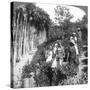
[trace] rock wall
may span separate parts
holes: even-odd
[[[21,87],[21,83],[22,85],[21,81],[22,69],[24,65],[29,64],[30,64],[31,60],[32,62],[33,55],[34,57],[36,50],[37,52],[37,46],[38,46],[44,42],[46,41],[46,32],[44,29],[41,33],[41,30],[37,35],[37,31],[34,26],[31,26],[29,30],[23,29],[25,30],[20,31],[16,29],[16,32],[12,35],[16,34],[16,38],[14,42],[13,40],[14,45],[13,49],[14,48],[13,62],[13,66],[14,70],[13,68],[13,73],[14,87]]]

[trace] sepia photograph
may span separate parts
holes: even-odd
[[[10,18],[11,22],[10,39],[10,61],[11,75],[11,79],[10,84],[11,82],[11,88],[28,88],[41,87],[58,86],[75,85],[88,84],[88,6],[76,5],[55,4],[41,3],[20,2],[11,2],[10,5],[10,14],[11,12]]]

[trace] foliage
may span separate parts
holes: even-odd
[[[23,73],[22,71],[22,79],[26,78],[30,78],[31,76],[31,74],[30,74],[33,70],[33,69],[32,65],[28,64],[26,65],[22,68]]]
[[[72,77],[76,75],[78,71],[78,66],[74,64],[73,60],[72,63],[68,63],[67,65],[62,67],[62,72],[69,77]]]
[[[29,68],[25,71],[27,71],[26,74],[26,76],[30,74],[27,73],[30,72],[28,73],[32,72],[36,73],[35,72],[39,74],[36,74],[35,78],[34,78],[37,83],[37,86],[45,86],[58,85],[60,81],[61,83],[65,78],[66,80],[67,76],[72,77],[77,74],[78,66],[76,66],[73,62],[68,64],[64,66],[62,66],[62,69],[61,67],[59,71],[57,68],[53,69],[51,67],[51,63],[46,63],[45,52],[46,49],[49,49],[50,46],[54,47],[53,46],[53,45],[55,42],[56,41],[50,43],[50,41],[48,45],[47,43],[42,44],[39,48],[38,46],[38,50],[35,55],[30,65],[29,65],[25,68]],[[33,66],[33,70],[32,68]]]
[[[62,37],[64,34],[64,33],[61,28],[60,26],[51,26],[48,33],[48,42],[50,40],[54,41],[58,39],[62,39]]]
[[[25,4],[27,5],[20,6],[16,8],[15,9],[13,13],[13,21],[12,25],[13,29],[13,41],[16,41],[19,45],[19,42],[22,42],[20,41],[22,38],[24,44],[24,37],[28,35],[29,38],[30,35],[30,27],[33,26],[35,27],[37,31],[36,32],[37,34],[41,31],[45,30],[48,31],[50,26],[50,22],[51,22],[49,15],[46,13],[48,12],[46,12],[42,9],[38,7],[36,7],[36,5],[31,3],[29,4]],[[47,32],[46,34],[48,34]]]
[[[29,4],[28,4],[23,7],[20,7],[16,8],[14,16],[16,26],[19,24],[23,25],[21,26],[28,27],[26,26],[31,25],[35,26],[37,30],[43,30],[44,27],[46,30],[49,28],[50,20],[49,16],[44,10],[40,8],[35,6],[35,4],[31,4],[33,3]]]
[[[49,86],[50,84],[50,78],[52,78],[52,70],[50,66],[51,65],[49,65],[45,63],[44,63],[40,69],[40,72],[37,76],[38,87],[39,86]]]
[[[40,47],[39,45],[38,50],[38,52],[37,50],[34,56],[32,62],[31,60],[31,64],[35,64],[39,63],[40,65],[44,63],[41,62],[44,62],[46,60],[45,57],[45,50],[44,52],[45,48],[42,46]]]
[[[66,27],[65,25],[69,26],[67,25],[71,22],[70,21],[73,17],[73,15],[71,15],[69,9],[63,6],[58,5],[55,9],[55,13],[56,17],[55,18],[56,22],[59,22],[57,23],[63,27],[63,28]]]
[[[76,36],[78,40],[78,43],[80,43],[79,39],[78,30],[76,23],[72,23],[71,20],[73,17],[74,16],[70,13],[69,8],[62,6],[58,5],[55,9],[55,13],[56,17],[55,18],[56,22],[58,22],[59,26],[55,26],[54,26],[53,30],[51,28],[50,32],[50,36],[49,34],[50,38],[52,37],[52,39],[55,38],[57,39],[58,38],[62,40],[63,40],[63,42],[64,46],[68,46],[69,44],[70,37],[74,34],[72,33],[76,33]],[[57,31],[53,33],[52,32],[54,31]],[[58,27],[58,29],[56,28]]]
[[[85,73],[80,74],[82,75],[77,74],[77,75],[73,77],[69,77],[69,78],[61,82],[59,85],[74,85],[78,84],[76,85],[81,84],[87,84],[88,82],[88,75]]]
[[[80,19],[77,23],[76,21],[76,26],[80,29],[82,33],[82,37],[83,43],[86,43],[88,39],[87,36],[88,38],[88,19],[87,15],[84,15],[81,21]]]
[[[59,25],[60,26],[60,33],[62,31],[64,34],[62,34],[62,37],[65,37],[63,38],[64,41],[67,41],[68,40],[69,42],[70,36],[72,36],[73,33],[76,33],[76,36],[77,36],[79,44],[81,42],[79,41],[78,25],[80,25],[80,24],[77,24],[77,22],[74,23],[73,22],[71,22],[71,20],[73,18],[73,15],[70,13],[69,8],[62,6],[59,5],[55,9],[55,15],[57,16],[55,17],[56,22],[58,22]],[[86,19],[86,17],[83,18],[84,20],[82,20],[82,22],[86,22],[87,20],[85,20]],[[81,24],[81,25],[83,25]],[[58,35],[58,34],[57,34]],[[53,36],[53,35],[52,36]]]
[[[26,65],[22,68],[24,68],[23,71],[24,69],[23,74],[23,78],[30,78],[31,76],[31,74],[29,73],[34,72],[34,75],[36,73],[35,77],[34,78],[37,84],[35,85],[40,86],[51,86],[53,81],[53,85],[56,85],[56,82],[58,84],[61,79],[64,79],[62,72],[59,73],[57,69],[56,69],[52,71],[51,64],[52,63],[46,63],[45,52],[46,49],[50,47],[49,46],[53,44],[54,43],[46,45],[48,43],[46,43],[41,46],[37,48],[39,48],[34,57],[31,63],[32,64]],[[55,74],[56,73],[58,74]]]

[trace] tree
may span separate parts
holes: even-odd
[[[38,7],[34,6],[36,5],[31,3],[24,6],[20,7],[19,7],[15,9],[13,25],[14,26],[18,28],[20,27],[25,28],[28,30],[29,30],[29,26],[36,26],[34,27],[38,30],[37,31],[41,30],[42,31],[44,29],[48,30],[49,29],[50,21],[49,15],[42,9]]]
[[[63,6],[58,5],[55,9],[55,15],[56,15],[55,19],[58,24],[64,28],[65,27],[67,27],[70,22],[70,21],[73,17],[73,15],[71,15],[71,14],[68,8],[67,8]]]
[[[51,26],[48,32],[48,41],[54,41],[58,39],[62,39],[62,37],[64,34],[64,32],[63,32],[61,27],[56,25],[52,26]]]
[[[78,28],[76,24],[76,23],[71,22],[71,20],[74,16],[70,13],[69,8],[62,6],[58,5],[55,9],[55,13],[56,17],[55,16],[56,23],[57,21],[60,27],[61,27],[60,32],[61,30],[64,34],[64,36],[63,35],[63,34],[61,35],[65,38],[63,38],[63,40],[65,43],[63,44],[66,44],[66,47],[68,43],[70,39],[70,38],[74,32],[75,34],[76,32],[77,39],[78,37]]]
[[[73,17],[73,16],[70,12],[68,8],[63,6],[58,5],[55,9],[55,16],[56,14],[55,19],[57,23],[58,23],[61,28],[60,30],[64,33],[64,40],[67,39],[69,39],[70,35],[73,33],[74,29],[71,27],[74,26],[72,22],[70,21]],[[63,34],[62,35],[63,37]]]

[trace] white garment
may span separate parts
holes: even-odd
[[[49,54],[48,59],[47,57],[46,62],[50,62],[52,59],[52,51],[50,51]]]
[[[57,64],[61,65],[62,67],[62,64],[63,60],[61,58],[59,64],[56,60],[56,57],[55,60],[53,62],[51,67],[53,68],[57,68]]]
[[[79,53],[77,44],[74,45],[76,51],[76,55],[80,54]]]
[[[55,60],[53,62],[51,67],[53,68],[57,68],[57,62],[55,57]]]
[[[57,49],[55,46],[53,50],[54,54],[55,54]]]
[[[70,41],[74,44],[75,44],[75,41],[73,37],[70,37]]]
[[[63,60],[64,59],[60,59],[60,64],[62,67]]]
[[[76,51],[76,55],[80,54],[79,53],[77,43],[74,42],[77,41],[77,37],[73,38],[72,36],[70,39],[70,40],[74,45]]]
[[[77,37],[74,37],[75,41],[77,41]]]

